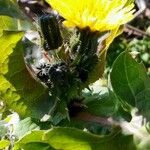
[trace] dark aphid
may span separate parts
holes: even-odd
[[[37,73],[37,77],[46,85],[51,88],[52,84],[53,86],[53,87],[57,85],[62,86],[66,85],[68,82],[68,78],[69,70],[67,65],[65,64],[67,63],[61,62],[54,64],[49,65],[51,64],[42,64],[38,67],[36,68],[40,71]]]
[[[37,73],[37,77],[43,82],[47,84],[49,81],[49,73],[50,65],[48,64],[44,64],[46,63],[42,64],[38,67],[36,68],[40,71]]]
[[[68,83],[68,79],[69,71],[68,66],[63,62],[62,62],[52,65],[49,71],[49,75],[51,82],[55,84],[55,85],[59,85],[59,86],[63,85],[62,86],[67,84]]]
[[[52,14],[47,14],[40,17],[40,25],[42,34],[44,38],[43,42],[43,46],[46,51],[53,50],[58,48],[62,45],[63,41],[60,31],[59,26],[58,20],[57,20],[55,15],[51,13]]]

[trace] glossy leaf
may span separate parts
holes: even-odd
[[[142,64],[137,63],[127,52],[123,52],[116,60],[113,65],[113,68],[110,76],[111,78],[111,82],[113,89],[125,107],[130,110],[133,107],[137,107],[142,114],[149,118],[150,111],[150,98],[149,100],[150,94],[150,78],[147,76],[146,71]]]

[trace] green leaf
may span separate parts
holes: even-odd
[[[115,150],[119,149],[120,150],[122,147],[122,150],[124,149],[123,145],[119,145],[124,141],[124,145],[125,143],[127,144],[125,139],[119,134],[120,138],[120,141],[116,141],[118,137],[118,135],[114,137],[112,136],[102,136],[102,137],[90,134],[80,130],[68,128],[56,128],[46,133],[44,138],[50,145],[56,149],[73,150],[71,149],[82,150],[100,150],[98,149],[105,150],[111,150],[115,149]],[[121,139],[123,140],[121,143]],[[126,147],[127,148],[129,145]]]
[[[40,130],[38,131],[33,131],[30,133],[27,134],[29,135],[26,135],[20,140],[15,144],[14,150],[20,150],[20,148],[27,144],[32,143],[38,143],[42,142],[42,138],[44,134],[44,131]]]
[[[33,28],[31,24],[32,23],[28,21],[30,20],[24,20],[8,17],[10,16],[0,16],[0,21],[1,19],[0,26],[0,30],[11,31],[25,31]]]
[[[43,117],[46,112],[47,114],[51,105],[52,101],[50,101],[48,91],[30,75],[26,67],[23,56],[23,47],[21,42],[22,41],[18,42],[21,38],[22,37],[22,33],[21,32],[15,33],[17,32],[4,32],[3,36],[0,39],[1,52],[0,59],[0,99],[1,99],[6,102],[7,106],[11,109],[19,113],[19,115],[23,117],[28,116],[30,116],[36,118]]]
[[[56,125],[62,121],[64,119],[68,119],[69,117],[67,106],[66,102],[62,101],[58,101],[57,104],[55,112],[53,115],[52,119],[51,117],[51,122],[55,125]]]
[[[142,114],[149,118],[150,110],[150,103],[149,99],[150,95],[150,78],[147,76],[146,71],[142,64],[137,63],[127,52],[123,52],[116,60],[113,65],[113,67],[112,71],[110,75],[112,87],[119,99],[126,108],[126,109],[130,110],[133,107],[137,107]]]
[[[130,121],[132,117],[131,118],[131,114],[123,110],[123,109],[117,97],[113,91],[112,91],[107,87],[94,86],[92,90],[93,91],[90,91],[83,93],[83,95],[85,99],[84,101],[87,107],[86,111],[90,113],[91,114],[98,116],[105,117],[111,117],[116,119],[116,120],[120,119],[124,119],[125,120]]]
[[[25,119],[20,121],[18,125],[16,126],[14,131],[13,134],[15,136],[19,139],[29,132],[33,130],[39,130],[39,127],[32,121],[30,117],[29,117]]]
[[[8,145],[9,147],[10,142],[7,140],[1,140],[0,143],[0,149],[5,149]]]
[[[122,135],[120,131],[108,136],[99,136],[85,132],[84,131],[72,128],[54,128],[48,131],[34,131],[30,134],[27,135],[15,144],[15,150],[18,150],[22,148],[28,144],[33,145],[30,143],[45,143],[49,144],[49,146],[55,149],[68,150],[74,150],[72,149],[79,150],[125,150],[132,150],[136,149],[133,142],[133,137],[129,135]]]
[[[105,87],[101,87],[100,85],[96,86],[93,86],[91,92],[90,91],[86,91],[83,93],[84,99],[85,97],[84,103],[85,103],[87,107],[87,111],[94,115],[106,117],[110,117],[114,115],[113,114],[117,111],[117,99],[115,95],[111,90]]]
[[[23,13],[19,8],[18,3],[17,5],[17,0],[0,0],[0,15],[14,17],[12,18],[26,19],[26,17]]]

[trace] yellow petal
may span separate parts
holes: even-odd
[[[57,10],[60,14],[65,20],[64,25],[68,27],[77,27],[82,29],[83,28],[89,27],[92,31],[100,31],[100,32],[104,31],[113,30],[119,26],[124,24],[133,19],[134,15],[133,14],[134,12],[133,7],[134,9],[134,4],[130,2],[128,4],[129,0],[80,0],[47,0],[47,1],[53,8],[53,9]]]

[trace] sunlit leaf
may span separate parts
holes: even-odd
[[[10,142],[7,140],[1,140],[0,143],[0,149],[4,149],[9,146]]]
[[[26,68],[26,67],[23,56],[23,47],[21,42],[17,42],[21,39],[23,33],[9,32],[4,32],[3,36],[0,39],[1,50],[0,51],[1,52],[0,59],[0,98],[4,101],[6,102],[7,106],[17,112],[22,116],[26,116],[30,115],[33,117],[37,118],[41,117],[46,113],[48,113],[51,101],[50,101],[47,89],[46,89],[31,76]]]
[[[85,132],[84,131],[72,128],[55,128],[48,131],[34,131],[30,134],[29,134],[24,137],[18,142],[17,143],[15,147],[15,150],[19,150],[19,148],[23,148],[24,147],[28,144],[32,145],[31,143],[45,143],[49,144],[49,146],[55,149],[70,150],[74,150],[72,149],[79,150],[125,150],[131,150],[129,149],[135,150],[135,146],[134,145],[132,136],[128,135],[123,135],[119,130],[118,132],[108,136],[99,136]],[[37,149],[37,147],[34,148]]]
[[[0,16],[0,21],[1,19],[0,26],[0,30],[11,31],[24,31],[32,29],[32,27],[31,22],[27,20],[23,20],[9,17],[10,16]]]

